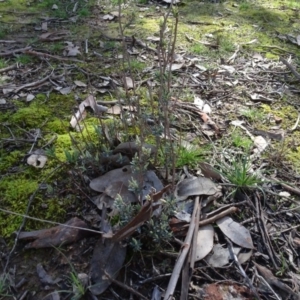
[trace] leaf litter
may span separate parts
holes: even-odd
[[[104,293],[111,284],[116,288],[118,273],[131,286],[120,271],[125,263],[128,237],[135,236],[147,222],[155,218],[154,212],[158,206],[164,207],[164,192],[176,197],[176,211],[170,220],[170,226],[182,245],[177,248],[177,261],[187,258],[181,269],[173,260],[173,274],[181,272],[186,266],[190,266],[191,276],[183,276],[183,285],[189,288],[190,297],[202,295],[204,290],[207,297],[222,294],[222,299],[230,298],[232,290],[237,295],[246,295],[240,299],[252,299],[256,289],[262,285],[266,292],[260,292],[264,299],[264,293],[277,299],[286,295],[296,298],[300,280],[296,273],[298,269],[299,231],[297,231],[298,211],[291,207],[296,190],[277,181],[267,180],[264,187],[266,192],[262,194],[244,187],[233,194],[228,181],[216,171],[217,162],[231,163],[240,153],[240,149],[224,147],[220,152],[213,153],[214,158],[193,167],[195,178],[185,178],[177,183],[174,194],[167,188],[158,171],[148,170],[141,176],[132,171],[131,159],[141,153],[141,146],[134,142],[124,140],[116,147],[112,147],[110,156],[102,158],[99,168],[106,166],[107,160],[127,159],[126,164],[86,179],[85,184],[90,181],[90,188],[100,194],[91,200],[99,210],[101,224],[105,218],[118,216],[118,211],[113,209],[115,200],[120,195],[126,204],[141,203],[140,211],[124,226],[113,228],[111,232],[104,233],[98,228],[101,238],[87,238],[89,226],[80,219],[71,219],[65,224],[77,225],[82,229],[59,226],[32,232],[20,232],[19,240],[32,240],[24,248],[36,248],[58,246],[62,244],[78,245],[79,240],[94,239],[92,258],[89,262],[91,283],[89,291],[96,295]],[[180,52],[168,66],[176,77],[172,86],[174,90],[184,87],[194,88],[194,103],[186,102],[178,96],[171,98],[168,108],[174,118],[171,123],[175,139],[183,132],[193,131],[207,142],[215,142],[215,148],[222,136],[233,133],[230,123],[248,135],[253,142],[249,169],[264,171],[263,157],[274,145],[270,139],[283,141],[296,130],[298,121],[293,119],[293,131],[286,130],[285,119],[276,105],[285,94],[298,93],[297,87],[288,81],[283,80],[282,73],[286,75],[290,72],[297,78],[297,74],[292,65],[296,61],[268,60],[260,52],[245,58],[237,47],[232,56],[213,68],[207,67],[206,58],[191,58],[185,53]],[[33,72],[20,68],[17,73],[12,70],[5,71],[13,84],[1,83],[2,91],[0,109],[8,110],[11,97],[24,98],[28,102],[36,101],[33,95],[56,91],[65,96],[74,92],[73,87],[65,81],[48,75],[41,79]],[[81,131],[81,125],[88,116],[87,107],[91,108],[100,121],[108,113],[122,116],[123,109],[135,113],[139,110],[130,102],[120,106],[117,101],[113,105],[96,102],[98,96],[89,93],[79,106],[70,123],[72,128]],[[127,74],[121,79],[113,73],[101,82],[89,76],[90,83],[72,78],[78,90],[91,85],[98,93],[112,93],[112,85],[122,86],[127,92],[144,85],[149,81]],[[0,53],[2,57],[10,58],[18,53],[22,53],[49,60],[55,59],[67,62],[63,56],[70,57],[82,56],[83,48],[77,41],[67,41],[61,57],[24,48],[13,46],[3,47]],[[129,55],[135,55],[142,49],[144,61],[151,60],[152,67],[145,70],[144,75],[151,77],[151,87],[160,86],[154,74],[158,66],[157,50],[133,37],[127,39]],[[247,119],[232,121],[230,117],[240,101],[249,101],[246,105],[263,107],[266,103],[274,108],[267,121],[261,123],[257,116],[252,123]],[[164,275],[165,270],[154,257],[148,275],[138,268],[134,272],[143,278],[155,280],[155,274]],[[45,32],[39,36],[40,40],[50,42],[66,39],[68,31]],[[289,182],[298,181],[291,172],[283,173],[290,166],[282,164],[274,175]],[[180,290],[172,290],[173,280],[168,286],[157,281],[161,290],[180,298]],[[136,180],[143,189],[142,197],[129,190],[130,180]],[[5,147],[19,146],[22,139],[12,136],[3,140]],[[39,263],[37,272],[45,283],[51,284],[56,281],[47,275]],[[31,151],[32,166],[42,168],[48,165]],[[277,37],[299,46],[299,35],[282,35]],[[212,49],[221,45],[214,45],[214,34],[205,37],[207,41],[198,41]],[[248,264],[244,275],[238,275],[235,269],[246,263]],[[110,21],[114,20],[119,14],[108,13],[101,18]],[[155,156],[159,150],[152,145],[142,144]],[[147,291],[137,284],[136,280],[130,293],[140,289],[147,295]],[[247,278],[252,276],[256,279],[255,288],[248,283]],[[153,297],[160,299],[161,295],[155,286]],[[223,283],[229,279],[240,284],[232,284],[228,287]],[[203,277],[218,283],[203,284]],[[280,209],[276,211],[273,207],[278,205],[278,196],[284,197],[280,200]],[[226,236],[234,244],[232,254]],[[189,201],[193,205],[183,207],[182,201]],[[151,37],[147,40],[157,44],[157,37]],[[89,42],[86,40],[84,52],[88,53]],[[43,30],[49,30],[50,24],[42,24]],[[47,68],[49,62],[42,61],[41,66]],[[37,151],[40,145],[34,143],[33,148]],[[273,133],[283,129],[279,137]],[[58,10],[58,5],[53,5],[52,10]],[[285,194],[284,189],[289,189],[290,195]],[[282,252],[284,262],[279,261]],[[121,42],[116,37],[112,42]],[[238,259],[234,265],[234,255]],[[285,266],[285,270],[280,270],[280,266]],[[112,62],[107,61],[108,68]],[[244,89],[233,89],[237,86]],[[1,45],[7,44],[1,40]],[[203,224],[207,219],[209,224]],[[222,272],[217,273],[222,266]]]

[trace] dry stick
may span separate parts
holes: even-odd
[[[299,80],[300,80],[300,75],[292,66],[289,62],[282,57],[280,57],[280,61],[284,63],[291,71],[295,77]]]
[[[210,224],[221,218],[237,211],[239,209],[236,207],[230,207],[230,208],[224,211],[219,214],[207,219],[199,221],[199,226],[203,226],[209,224]],[[181,227],[185,228],[189,226],[189,224],[188,224]]]
[[[240,49],[240,47],[238,44],[237,48],[234,53],[226,62],[228,64],[232,62],[233,63],[235,59],[236,58],[238,53]]]
[[[2,53],[0,53],[0,57],[6,57],[14,55],[16,53],[22,53],[22,52],[24,53],[32,48],[30,47],[26,47],[24,48],[16,49],[14,50]]]
[[[30,48],[23,53],[28,54],[34,56],[41,56],[45,58],[49,58],[61,61],[74,62],[84,63],[84,61],[79,60],[71,58],[67,58],[58,56],[45,53],[41,52],[40,52],[29,50]],[[0,55],[1,57],[1,52]],[[24,49],[26,49],[25,47]]]
[[[137,291],[130,287],[115,279],[110,276],[106,271],[105,269],[104,271],[105,275],[108,279],[122,288],[126,290],[135,295],[141,299],[143,299],[147,300],[149,299]]]
[[[241,274],[244,278],[247,283],[255,296],[258,299],[260,299],[260,297],[257,292],[251,281],[247,275],[239,262],[237,257],[233,250],[233,246],[231,241],[226,237],[224,238],[226,239],[228,246],[229,252],[231,257],[234,261],[239,270],[240,270]]]
[[[296,188],[290,186],[286,184],[276,180],[276,182],[277,182],[286,190],[297,195],[298,196],[300,196],[300,190]]]
[[[197,241],[197,239],[199,228],[200,213],[201,209],[200,210],[201,205],[199,203],[199,208],[196,215],[195,219],[195,223],[194,234],[192,240],[192,246],[189,251],[189,254],[185,262],[185,266],[183,267],[182,274],[182,283],[180,299],[184,300],[188,299],[188,292],[189,286],[192,276],[196,259]]]
[[[0,40],[0,43],[9,43],[7,44],[17,43],[17,41],[13,40]]]
[[[147,283],[153,282],[154,281],[163,279],[167,277],[169,277],[173,274],[171,273],[165,273],[167,274],[162,274],[157,276],[148,278],[138,282],[141,285]]]
[[[8,71],[13,70],[18,68],[17,64],[12,65],[1,69],[0,68],[0,73],[3,73]]]
[[[255,272],[255,276],[256,275],[258,279],[262,280],[263,282],[273,294],[276,298],[278,300],[282,300],[281,297],[279,297],[270,285],[265,279],[264,277],[258,274],[257,267],[254,268]]]
[[[271,236],[276,234],[277,235],[279,236],[280,235],[283,233],[299,228],[300,228],[300,224],[298,224],[298,225],[290,227],[284,230],[277,232],[278,231],[270,233]]]
[[[260,230],[262,238],[269,256],[276,270],[278,269],[278,266],[276,262],[273,253],[274,255],[274,251],[271,247],[270,239],[268,235],[267,230],[265,226],[265,224],[263,220],[263,216],[261,212],[261,206],[257,195],[254,195],[256,207],[256,215],[258,226]]]
[[[206,218],[210,218],[217,214],[221,213],[222,212],[228,208],[235,206],[241,206],[247,204],[248,202],[249,201],[245,200],[237,203],[232,203],[225,205],[222,206],[209,213],[205,214]]]
[[[196,224],[195,223],[196,219],[196,215],[199,208],[199,196],[196,196],[194,208],[189,228],[183,245],[181,249],[181,253],[180,254],[173,270],[172,275],[169,282],[168,287],[165,293],[164,300],[170,300],[172,296],[176,287],[180,273],[186,257],[190,248],[193,235]]]
[[[26,88],[37,86],[43,83],[49,79],[51,77],[52,73],[51,74],[42,79],[35,82],[28,83],[21,86],[17,88],[12,92],[17,93],[23,89]]]

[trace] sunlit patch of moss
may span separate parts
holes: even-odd
[[[30,179],[20,178],[16,175],[12,175],[8,176],[5,176],[0,182],[1,206],[2,208],[10,210],[14,212],[20,213],[24,213],[28,203],[30,197],[33,192],[37,189],[38,185],[37,181],[36,181],[31,178]],[[22,218],[17,216],[0,212],[0,235],[6,236],[17,230],[21,223]]]
[[[25,107],[18,109],[19,110],[11,115],[10,122],[13,124],[19,125],[19,126],[27,128],[36,128],[41,126],[47,119],[51,117],[50,111],[49,110],[46,106],[42,106],[37,102],[33,101],[28,107]]]
[[[282,119],[282,123],[281,125],[283,129],[291,128],[294,124],[297,119],[298,115],[297,111],[294,107],[289,105],[283,106],[280,104],[275,104],[271,106],[266,104],[262,104],[261,107],[264,111],[266,113],[268,113],[278,117]]]
[[[24,157],[24,153],[18,150],[12,151],[8,153],[3,149],[0,149],[0,174],[5,174],[6,171],[10,168],[14,166],[18,163],[20,163],[21,159]]]
[[[70,134],[61,134],[63,135],[58,135],[57,139],[55,142],[55,155],[57,159],[61,162],[65,162],[66,160],[66,159],[65,151],[69,151],[72,152],[73,150],[73,143],[71,139]]]
[[[292,163],[294,170],[298,173],[300,173],[300,146],[293,150],[289,149],[286,154],[286,158]]]
[[[46,127],[48,132],[49,131],[51,132],[49,133],[63,134],[67,132],[70,124],[69,123],[67,120],[55,119],[54,120],[47,122]]]
[[[155,19],[147,18],[140,18],[137,23],[140,25],[139,34],[145,37],[150,34],[155,34],[159,33],[159,20]]]
[[[268,53],[265,53],[265,57],[268,59],[273,60],[277,60],[279,57],[279,55],[274,54],[270,52],[266,52]]]

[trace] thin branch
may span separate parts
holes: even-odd
[[[189,225],[189,229],[188,231],[183,245],[180,254],[173,270],[172,275],[169,282],[168,287],[165,293],[164,300],[170,300],[173,294],[174,294],[175,288],[177,284],[185,259],[189,251],[196,224],[195,224],[197,212],[199,208],[199,196],[197,196],[195,200],[195,203],[193,213],[191,218],[191,222]]]

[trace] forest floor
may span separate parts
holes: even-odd
[[[300,4],[297,0],[177,1],[176,6],[170,7],[170,1],[128,1],[42,0],[38,1],[0,0],[0,299],[7,299],[232,299],[300,299],[300,133],[299,129],[300,59]]]

